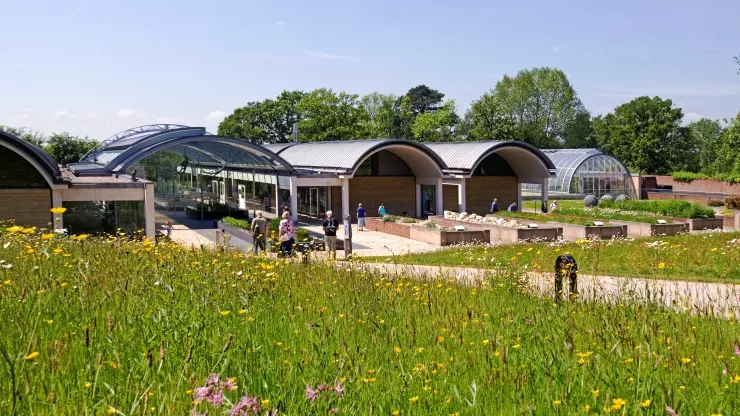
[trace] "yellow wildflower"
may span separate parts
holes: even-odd
[[[562,403],[561,400],[556,400],[553,402],[555,406],[559,406]]]
[[[596,390],[592,391],[593,396],[594,398],[598,398],[600,390]]]
[[[520,344],[516,344],[512,346],[512,348],[517,349],[521,348],[520,347]]]
[[[649,399],[641,403],[641,406],[644,408],[646,408],[650,406],[651,404],[651,400]]]
[[[394,349],[394,350],[396,353],[400,353],[401,352],[401,348],[399,346],[395,346]]]
[[[419,399],[419,397],[417,396],[415,396],[409,399],[411,403],[416,403]]]
[[[394,410],[392,413],[393,416],[397,416],[400,415],[400,411],[398,410]]]
[[[660,269],[664,269],[666,267],[666,263],[665,262],[662,262],[658,263],[658,268]]]
[[[26,360],[31,360],[35,358],[39,355],[39,353],[38,351],[34,351],[25,357]]]
[[[84,383],[84,388],[88,389],[89,388],[93,385],[89,382],[85,382],[87,383]]]
[[[615,410],[619,410],[628,403],[624,400],[620,398],[615,398],[617,399],[612,399],[612,404],[611,408]]]
[[[54,207],[49,210],[52,212],[52,213],[58,215],[63,214],[65,213],[67,209],[63,207]]]
[[[43,233],[45,234],[41,234],[41,239],[44,240],[49,240],[53,238],[54,234],[52,233]]]
[[[82,241],[89,237],[89,235],[87,234],[81,234],[74,237],[73,238],[78,241]]]
[[[220,315],[222,316],[226,316],[230,314],[230,311],[228,310],[224,310],[226,311],[220,311]]]
[[[6,230],[11,233],[16,233],[21,231],[22,229],[23,231],[23,227],[15,226],[13,226],[6,229]]]

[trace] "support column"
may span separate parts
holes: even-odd
[[[541,197],[543,205],[544,204],[548,201],[549,185],[549,178],[545,178],[543,179]]]
[[[467,212],[466,207],[466,183],[465,178],[461,178],[458,187],[458,213]]]
[[[154,194],[154,186],[153,182],[148,184],[144,184],[145,188],[144,189],[145,217],[145,231],[146,237],[151,239],[155,239],[155,217]]]
[[[298,220],[298,199],[297,182],[295,177],[291,176],[290,179],[290,203],[291,219],[295,224]]]
[[[52,189],[52,208],[62,207],[63,203],[62,198],[62,189]],[[61,215],[52,214],[52,222],[53,220],[52,228],[55,230],[64,229],[63,222],[63,214]]]
[[[342,180],[342,219],[345,216],[350,214],[349,197],[349,178],[345,177]]]
[[[275,200],[274,200],[276,212],[276,218],[281,218],[282,212],[281,210],[280,197],[279,178],[276,174],[275,179]]]
[[[517,204],[518,210],[522,211],[522,185],[519,181],[517,184]]]
[[[416,195],[415,200],[416,198],[416,218],[421,218],[422,216],[422,205],[423,203],[421,194],[421,190],[422,184],[421,184],[417,182],[416,187],[415,193]]]
[[[443,180],[441,177],[437,179],[436,191],[435,202],[435,215],[443,215],[444,204],[443,195]]]

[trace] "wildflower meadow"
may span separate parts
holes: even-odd
[[[473,286],[446,280],[420,280],[404,275],[383,275],[365,271],[359,263],[324,264],[280,261],[233,252],[185,249],[173,243],[129,240],[120,236],[70,238],[23,229],[0,233],[0,312],[3,324],[0,342],[0,415],[38,414],[207,415],[286,414],[411,415],[576,414],[664,415],[668,408],[679,414],[737,414],[740,404],[740,326],[734,317],[697,317],[628,298],[618,305],[578,301],[557,303],[520,292],[521,261]]]

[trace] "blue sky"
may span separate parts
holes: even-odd
[[[639,95],[658,95],[671,99],[684,110],[686,120],[734,117],[740,109],[740,76],[732,57],[740,53],[740,0],[717,0],[703,3],[683,0],[563,1],[365,1],[150,1],[66,1],[0,0],[0,92],[0,124],[29,127],[47,133],[63,130],[101,140],[128,127],[162,121],[204,126],[215,132],[220,118],[250,101],[273,97],[285,89],[310,89],[324,87],[362,94],[374,91],[402,94],[415,85],[426,84],[455,100],[460,114],[504,75],[537,66],[555,66],[565,71],[587,108],[594,114],[605,113]]]

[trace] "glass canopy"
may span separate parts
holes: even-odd
[[[549,149],[543,151],[552,161],[556,167],[556,177],[550,179],[548,192],[555,193],[579,194],[600,196],[608,194],[614,196],[622,194],[635,198],[635,191],[629,171],[623,163],[615,157],[604,154],[596,149]]]

